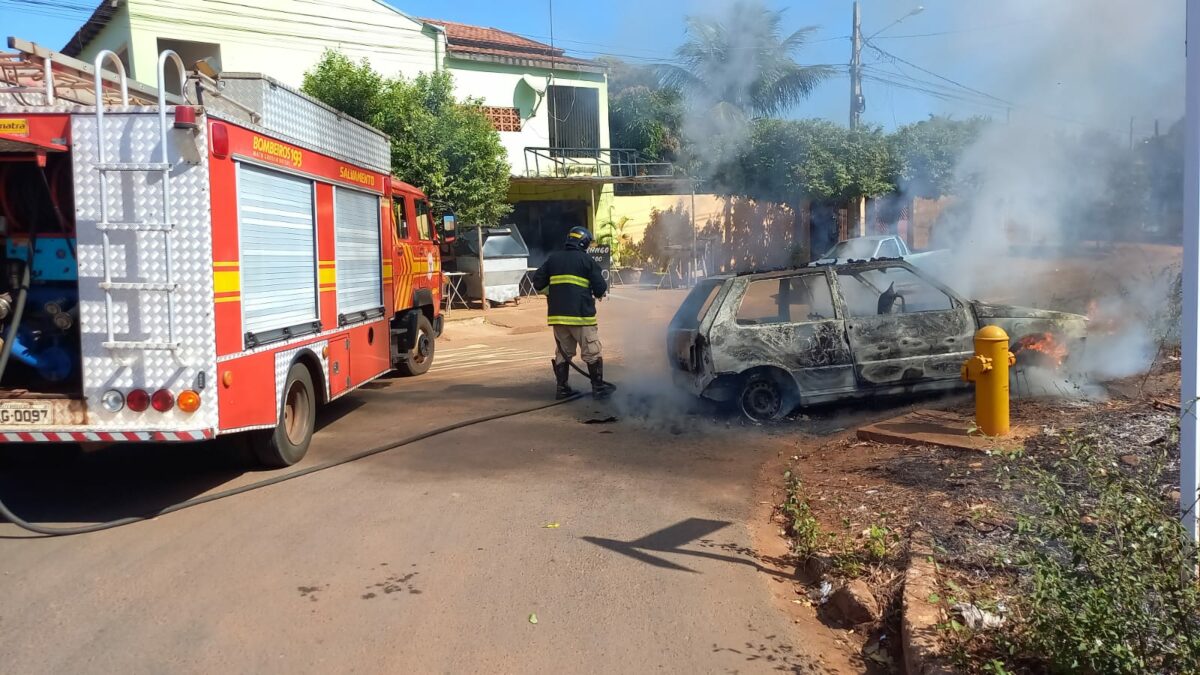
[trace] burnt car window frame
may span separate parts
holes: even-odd
[[[956,311],[965,306],[963,299],[951,289],[920,273],[911,266],[898,264],[872,266],[860,268],[836,269],[834,274],[838,299],[847,318],[860,319],[879,315],[877,311],[866,313],[855,313],[847,300],[846,288],[843,284],[843,277],[849,277],[871,289],[876,301],[885,289],[878,289],[869,279],[861,278],[863,274],[875,272],[885,273],[890,270],[902,270],[945,296],[949,301],[948,306],[943,308],[905,311],[898,314],[915,314]]]
[[[829,270],[820,270],[767,276],[745,279],[742,291],[731,308],[730,315],[731,323],[740,328],[760,326],[773,326],[817,323],[842,319],[843,315],[838,302],[837,292],[831,282]],[[791,287],[793,280],[800,280],[807,287],[807,291],[811,296],[812,290],[805,280],[819,277],[824,284],[824,288],[829,295],[829,308],[833,316],[820,316],[814,319],[811,313],[801,320],[789,315],[786,319],[775,315],[781,320],[775,321],[766,321],[741,318],[742,307],[755,284],[770,282],[776,284],[775,293],[780,293],[785,279]]]

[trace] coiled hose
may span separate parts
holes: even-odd
[[[143,516],[134,516],[85,526],[56,528],[29,522],[18,517],[0,500],[0,516],[24,530],[47,536],[66,536],[98,532],[153,519],[160,516],[260,489],[353,462],[453,431],[491,421],[535,412],[578,400],[583,394],[577,394],[568,398],[516,410],[491,414],[458,422],[414,435],[389,443],[355,453],[348,456],[323,462],[303,469],[242,486],[177,503]]]

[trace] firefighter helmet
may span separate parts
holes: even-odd
[[[573,242],[578,243],[581,247],[586,249],[591,243],[593,239],[591,233],[585,228],[581,226],[575,226],[568,232],[568,243]]]

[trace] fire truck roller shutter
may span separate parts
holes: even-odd
[[[378,196],[346,188],[338,187],[335,192],[335,225],[336,295],[339,314],[344,316],[351,313],[372,310],[382,307],[381,231],[380,226],[380,204]]]
[[[243,330],[248,333],[274,331],[317,321],[318,317],[313,185],[312,181],[240,163],[238,173],[239,228],[244,322]]]

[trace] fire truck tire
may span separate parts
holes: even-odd
[[[290,368],[283,391],[278,423],[267,438],[255,439],[254,449],[260,463],[271,468],[283,468],[299,462],[307,452],[315,427],[317,400],[311,374],[303,363],[295,363]]]
[[[417,322],[417,335],[413,347],[396,365],[397,371],[406,376],[417,376],[426,373],[430,368],[434,359],[436,343],[436,334],[430,320],[422,313]]]

